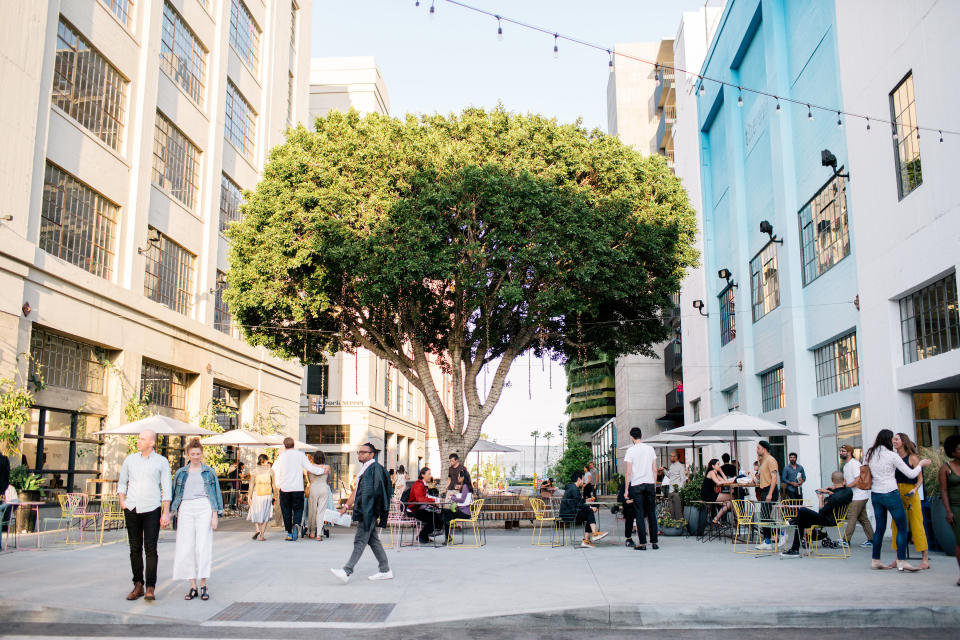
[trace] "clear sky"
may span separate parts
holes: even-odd
[[[469,106],[494,107],[499,101],[510,111],[540,113],[568,123],[580,117],[586,127],[606,130],[606,92],[609,75],[607,54],[560,40],[558,59],[553,57],[553,37],[503,23],[504,41],[497,41],[495,19],[437,0],[434,18],[428,18],[431,0],[421,0],[418,8],[414,0],[315,0],[313,7],[312,57],[374,56],[386,84],[393,117],[407,113],[458,112]],[[682,12],[703,7],[701,0],[467,0],[468,4],[582,40],[610,47],[617,43],[657,41],[675,36]],[[530,430],[554,430],[565,418],[565,385],[561,366],[553,364],[552,389],[546,367],[536,359],[530,368],[531,400],[528,396],[528,364],[525,356],[510,372],[510,384],[483,430],[501,442],[528,443]]]

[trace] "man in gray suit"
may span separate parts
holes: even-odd
[[[394,578],[376,528],[386,526],[393,489],[384,467],[376,462],[377,449],[369,442],[360,446],[357,454],[362,466],[359,472],[356,487],[340,510],[341,514],[353,507],[353,521],[357,523],[353,553],[343,569],[331,569],[331,573],[342,583],[347,584],[355,566],[366,547],[369,545],[379,564],[379,572],[368,577],[372,580],[388,580]]]

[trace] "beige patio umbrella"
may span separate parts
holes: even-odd
[[[95,432],[91,435],[136,435],[145,430],[150,430],[158,435],[171,436],[211,435],[216,432],[162,415],[154,415],[146,418],[107,429]]]
[[[671,434],[694,437],[698,440],[703,437],[733,438],[735,457],[739,458],[738,441],[739,437],[751,438],[777,436],[805,436],[809,434],[795,431],[782,424],[737,411],[730,412],[702,420],[695,423],[671,430]]]

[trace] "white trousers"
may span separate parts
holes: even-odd
[[[182,501],[179,507],[178,514],[173,580],[203,579],[210,577],[211,569],[213,532],[211,528],[212,510],[209,500],[205,498]]]

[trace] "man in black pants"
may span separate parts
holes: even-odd
[[[630,436],[634,444],[627,451],[625,455],[627,491],[627,503],[632,504],[636,512],[639,544],[634,548],[645,551],[647,539],[647,527],[648,527],[653,550],[658,548],[658,525],[656,515],[656,486],[657,470],[656,455],[652,447],[641,442],[642,432],[640,428],[635,427],[630,430]]]
[[[629,548],[634,548],[635,546],[632,536],[636,520],[636,514],[633,502],[627,502],[625,480],[621,480],[619,483],[617,498],[622,507],[625,524],[624,531],[625,546]]]
[[[820,497],[821,507],[819,512],[806,508],[801,508],[793,522],[797,527],[791,549],[780,554],[781,558],[795,558],[799,557],[800,544],[806,530],[812,525],[831,526],[835,525],[837,514],[852,501],[853,495],[852,489],[845,487],[843,473],[839,471],[834,471],[831,476],[832,487],[816,490]]]
[[[583,472],[576,471],[571,474],[571,481],[567,486],[558,511],[559,519],[564,522],[571,523],[575,525],[584,525],[584,537],[581,543],[581,548],[592,548],[595,542],[607,536],[608,532],[599,532],[596,522],[596,515],[594,509],[586,504],[583,496],[584,478]]]

